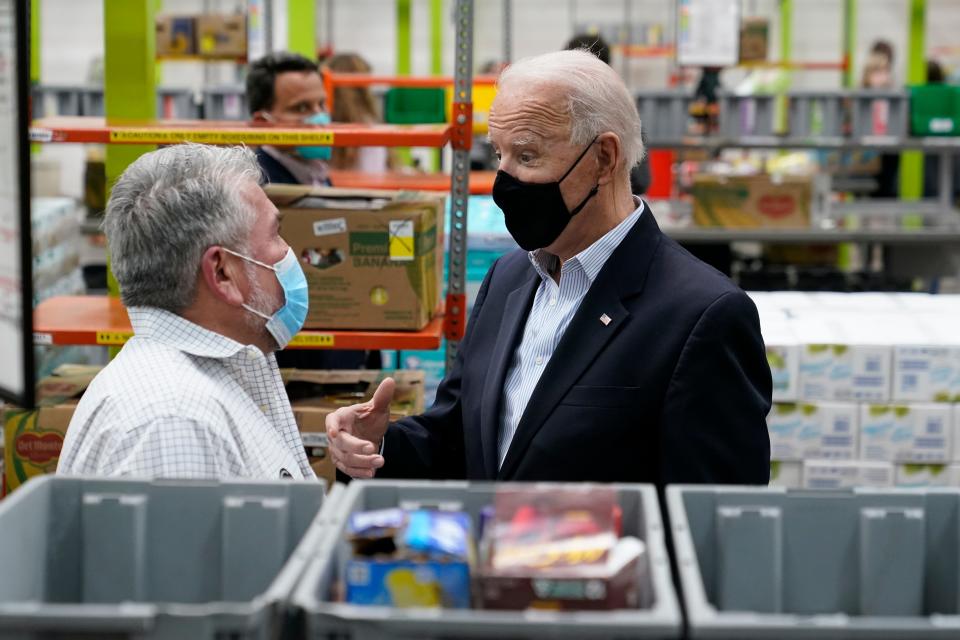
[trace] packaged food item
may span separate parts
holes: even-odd
[[[474,557],[471,522],[468,514],[457,511],[391,509],[354,513],[349,520],[347,530],[354,554],[345,566],[345,600],[352,604],[408,607],[469,608],[471,603],[471,567]]]
[[[616,495],[612,488],[591,488],[580,491],[525,488],[501,490],[496,496],[494,521],[484,528],[484,539],[480,544],[486,556],[481,561],[478,589],[481,607],[514,610],[532,608],[576,610],[631,608],[638,606],[641,599],[638,576],[647,570],[646,547],[638,538],[619,538],[621,515],[616,508]]]

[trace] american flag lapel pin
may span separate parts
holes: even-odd
[[[603,325],[605,326],[609,325],[612,320],[606,313],[605,313],[600,316],[600,320]]]

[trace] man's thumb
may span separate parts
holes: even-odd
[[[374,394],[372,401],[374,412],[388,412],[394,395],[396,384],[393,378],[387,377],[382,381]]]

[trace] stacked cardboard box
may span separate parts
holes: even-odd
[[[65,365],[57,369],[54,374],[41,380],[37,385],[37,408],[28,410],[10,406],[5,407],[2,412],[5,492],[13,491],[32,477],[55,471],[63,444],[63,440],[79,399],[101,368],[93,366]]]
[[[446,195],[421,192],[331,189],[272,184],[265,191],[281,211],[281,234],[301,261],[309,286],[309,313],[304,328],[311,329],[420,330],[428,324],[438,310],[442,289],[442,217]]]
[[[960,485],[960,409],[960,339],[954,327],[960,326],[960,296],[874,293],[855,294],[778,292],[750,294],[757,304],[774,383],[774,405],[768,418],[773,459],[777,461],[774,483],[790,486],[823,487],[863,484],[894,486]]]
[[[156,51],[159,56],[184,56],[199,55],[217,59],[222,58],[244,58],[247,54],[247,27],[246,16],[239,14],[228,15],[212,14],[206,14],[198,16],[179,15],[158,16],[156,23]]]
[[[388,376],[396,380],[396,388],[391,408],[391,420],[422,413],[424,409],[424,373],[420,371],[407,371],[347,370],[331,371],[286,369],[280,371],[312,466],[318,477],[326,480],[329,487],[335,480],[335,468],[327,454],[328,446],[325,423],[327,416],[338,408],[371,400],[381,381]]]

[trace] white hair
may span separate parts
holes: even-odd
[[[245,253],[256,212],[241,192],[245,184],[259,184],[262,175],[254,153],[243,147],[216,147],[197,144],[178,144],[142,155],[126,169],[113,187],[104,220],[113,271],[119,283],[123,302],[128,306],[152,306],[179,313],[195,299],[197,276],[203,251],[217,244]]]
[[[558,51],[526,58],[513,63],[503,71],[498,80],[498,89],[503,90],[515,86],[529,91],[531,87],[547,84],[561,87],[566,93],[571,124],[570,139],[573,144],[586,145],[598,134],[609,132],[616,134],[620,140],[624,164],[628,170],[643,159],[644,147],[641,138],[641,122],[633,99],[621,78],[613,69],[586,49]]]

